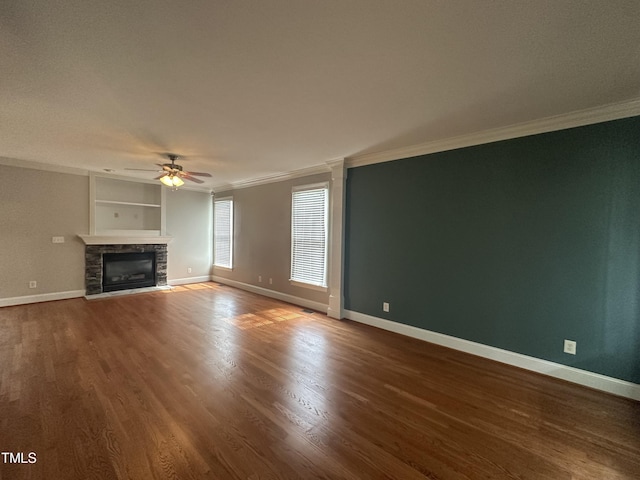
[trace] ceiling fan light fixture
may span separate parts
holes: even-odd
[[[176,188],[181,186],[184,185],[184,181],[177,175],[171,174],[163,176],[160,180],[161,182],[162,183],[167,186],[172,188]]]
[[[161,178],[160,177],[160,182],[169,187],[173,187],[173,184],[172,179],[170,175],[166,175]]]
[[[173,186],[175,187],[179,187],[183,185],[184,185],[185,182],[178,176],[173,176]]]
[[[211,177],[211,174],[204,172],[198,172],[184,171],[182,166],[174,162],[180,157],[174,154],[166,154],[171,163],[155,164],[162,169],[160,170],[154,170],[131,168],[127,168],[124,170],[154,171],[161,174],[161,175],[155,178],[168,187],[175,190],[185,184],[185,179],[195,183],[201,184],[205,182],[197,177]]]

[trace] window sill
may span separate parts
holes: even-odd
[[[220,266],[214,264],[213,267],[214,269],[218,269],[228,271],[233,271],[233,268],[228,267]]]
[[[328,291],[328,287],[324,286],[315,285],[301,282],[293,280],[290,279],[289,281],[292,286],[296,286],[309,289],[319,291],[326,292]]]

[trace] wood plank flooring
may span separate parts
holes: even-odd
[[[634,402],[349,321],[335,321],[319,313],[305,314],[301,308],[211,282],[157,292],[88,301],[82,299],[0,308],[0,451],[36,456],[36,463],[10,463],[8,454],[0,457],[0,479],[368,479],[640,479],[640,403]]]

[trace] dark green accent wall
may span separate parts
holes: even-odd
[[[345,284],[346,309],[610,376],[640,384],[640,117],[615,121],[350,169],[347,181]],[[577,356],[563,354],[563,339],[577,340]],[[391,302],[391,312],[382,312],[382,301]]]

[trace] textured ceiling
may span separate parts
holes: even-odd
[[[163,151],[185,155],[184,169],[209,172],[214,176],[206,186],[234,183],[319,165],[332,160],[453,137],[640,97],[640,1],[528,1],[328,0],[208,1],[110,0],[12,0],[0,2],[0,157],[94,170],[113,169],[119,174],[132,174],[123,168],[153,168]],[[136,176],[152,178],[154,173],[135,172]]]

